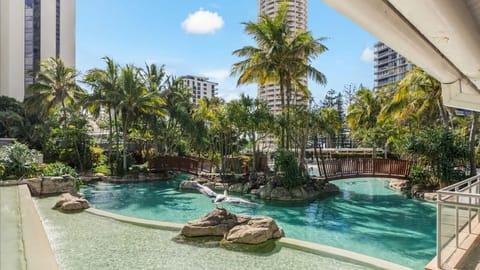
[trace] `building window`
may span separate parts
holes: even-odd
[[[60,19],[60,0],[56,0],[56,57],[59,58],[60,56],[60,26],[61,28]]]

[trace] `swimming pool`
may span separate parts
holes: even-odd
[[[246,208],[224,205],[232,212],[253,215],[267,215],[273,217],[285,231],[287,237],[299,239],[349,250],[385,260],[416,269],[422,269],[435,255],[435,205],[407,198],[386,188],[387,181],[378,179],[362,178],[358,179],[339,180],[332,182],[338,185],[342,192],[335,196],[301,204],[257,201],[253,198],[247,198],[261,204],[255,208]],[[96,208],[127,216],[180,223],[198,218],[211,210],[214,206],[209,199],[200,194],[192,192],[180,192],[177,188],[180,181],[189,176],[181,175],[176,178],[168,181],[129,184],[99,183],[82,189],[88,199]]]

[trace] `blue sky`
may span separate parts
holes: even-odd
[[[240,59],[231,55],[233,51],[246,45],[254,45],[252,39],[244,33],[242,22],[257,20],[257,0],[110,0],[78,0],[77,5],[76,53],[77,69],[82,73],[93,67],[104,67],[102,56],[110,56],[120,64],[132,64],[143,66],[145,62],[165,65],[168,73],[177,76],[189,74],[209,76],[211,80],[219,83],[219,95],[228,100],[236,97],[241,93],[246,93],[251,96],[256,96],[256,85],[252,84],[236,88],[236,78],[228,76],[231,66]],[[328,83],[324,86],[309,82],[309,88],[316,100],[321,100],[329,89],[342,90],[346,84],[362,84],[370,89],[373,84],[373,45],[378,40],[319,0],[310,0],[308,8],[308,26],[314,37],[328,37],[324,44],[330,49],[315,60],[312,65],[326,75]]]

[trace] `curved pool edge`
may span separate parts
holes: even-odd
[[[309,242],[291,238],[283,237],[276,242],[281,246],[319,255],[323,255],[332,257],[336,257],[344,261],[352,262],[359,265],[367,266],[371,266],[372,268],[394,270],[412,270],[410,268],[390,262],[369,256],[346,250]],[[184,225],[183,224],[143,219],[130,217],[94,208],[85,209],[85,211],[91,214],[113,219],[118,221],[140,226],[154,228],[171,231],[180,231]]]

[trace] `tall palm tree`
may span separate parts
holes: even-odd
[[[77,72],[73,67],[67,67],[61,59],[57,58],[51,58],[40,63],[40,71],[35,74],[35,81],[27,90],[25,102],[30,109],[37,110],[43,116],[47,116],[47,115],[60,107],[63,114],[63,119],[62,119],[64,130],[67,126],[67,106],[74,104],[85,97],[86,93],[76,82]]]
[[[148,114],[150,113],[165,116],[161,106],[165,103],[160,97],[159,93],[147,91],[145,87],[141,82],[138,68],[131,65],[127,65],[121,69],[119,81],[119,90],[121,91],[115,93],[116,98],[119,102],[118,105],[118,109],[121,113],[122,118],[123,148],[123,170],[127,171],[127,144],[129,133],[129,129],[135,120],[144,114]]]
[[[110,148],[109,155],[109,161],[110,163],[112,153],[111,149],[113,142],[113,127],[115,127],[117,136],[116,145],[116,160],[118,165],[119,153],[119,137],[118,135],[119,131],[117,118],[118,112],[116,108],[118,103],[115,93],[119,91],[119,76],[120,66],[114,62],[112,58],[106,57],[101,58],[106,62],[106,69],[92,69],[88,71],[84,77],[84,82],[91,86],[94,92],[86,99],[86,105],[92,115],[98,118],[102,109],[106,111],[108,115],[108,120],[109,134],[108,139]],[[113,162],[110,165],[111,172],[113,172]]]
[[[234,55],[245,59],[234,64],[231,71],[232,75],[239,75],[238,85],[249,83],[258,83],[262,84],[272,82],[278,83],[280,87],[281,107],[285,109],[285,98],[287,98],[287,111],[293,91],[302,91],[308,99],[309,92],[303,82],[302,78],[307,75],[312,79],[322,84],[326,84],[326,79],[324,75],[310,64],[315,57],[327,50],[327,49],[322,43],[326,38],[314,39],[310,32],[303,31],[293,32],[288,28],[286,17],[288,5],[284,1],[280,6],[278,11],[275,17],[271,18],[267,15],[262,15],[258,23],[252,22],[245,22],[245,32],[253,37],[256,42],[258,47],[252,46],[246,46],[233,52]],[[288,113],[282,112],[283,115],[287,120],[286,126],[282,129],[281,142],[282,147],[285,147],[285,133],[288,145]]]

